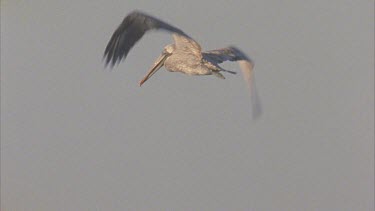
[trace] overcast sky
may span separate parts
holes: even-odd
[[[79,0],[70,2],[47,0],[1,0],[1,210],[242,210],[290,211],[295,210],[374,210],[374,2],[369,0],[296,1],[259,0],[230,2],[224,0],[207,3],[200,0],[180,1],[138,1],[134,4],[124,0],[97,1]],[[195,77],[161,70],[141,87],[137,85],[164,47],[173,41],[171,35],[161,32],[148,33],[132,50],[126,60],[111,70],[105,69],[102,59],[104,49],[113,32],[127,14],[136,8],[158,17],[182,29],[198,41],[205,50],[235,45],[248,54],[255,62],[256,83],[263,107],[263,115],[256,121],[252,120],[249,95],[241,75],[226,75],[226,81],[212,76]],[[239,70],[236,63],[227,63],[222,66],[233,71]]]

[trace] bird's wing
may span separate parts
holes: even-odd
[[[185,55],[186,56],[191,55],[189,56],[195,57],[195,59],[201,60],[202,58],[201,46],[194,40],[192,38],[175,33],[174,32],[173,36],[175,43],[176,47],[175,52],[175,54],[179,54],[180,53]]]
[[[209,61],[218,64],[216,63],[221,63],[227,61],[236,61],[245,60],[249,62],[249,63],[253,65],[253,63],[250,58],[249,58],[241,51],[237,48],[232,46],[225,48],[212,50],[204,52],[203,53],[204,58]]]
[[[254,68],[254,64],[250,58],[236,47],[230,47],[203,52],[203,58],[210,62],[217,64],[227,61],[238,61],[243,74],[245,80],[250,90],[250,94],[252,105],[252,112],[253,118],[259,117],[262,112],[260,100],[257,92],[255,84],[253,68]]]
[[[106,65],[110,62],[112,66],[117,63],[126,58],[127,55],[136,42],[140,40],[143,35],[148,31],[154,29],[160,29],[177,34],[188,37],[184,32],[177,28],[156,18],[153,17],[138,11],[134,11],[127,15],[115,31],[112,36],[105,50],[104,55]]]

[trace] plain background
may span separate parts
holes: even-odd
[[[267,1],[178,1],[133,1],[119,0],[101,1],[1,0],[1,210],[265,210],[269,211],[314,210],[374,210],[374,2],[369,0]],[[226,81],[212,76],[193,77],[161,70],[140,88],[138,83],[165,45],[172,42],[171,36],[162,32],[154,32],[146,35],[133,49],[126,60],[112,70],[106,69],[102,60],[104,49],[112,33],[126,15],[134,9],[145,11],[182,29],[196,39],[206,50],[235,45],[248,54],[255,62],[256,81],[264,111],[259,121],[252,120],[248,91],[241,75],[226,75]],[[237,64],[227,63],[224,68],[238,70]]]

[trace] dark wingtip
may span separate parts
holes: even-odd
[[[241,58],[249,61],[253,64],[253,62],[245,53],[235,46],[231,45],[233,46],[229,46],[229,47],[239,54]]]

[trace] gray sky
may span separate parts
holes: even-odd
[[[250,1],[203,3],[197,0],[185,1],[139,1],[132,3],[122,0],[100,1],[79,0],[72,2],[44,0],[20,1],[1,0],[1,210],[267,210],[271,211],[312,210],[374,210],[374,2],[368,0],[296,1]],[[146,35],[130,53],[127,59],[112,71],[105,69],[102,61],[103,51],[113,32],[127,13],[134,9],[139,9],[154,15],[184,30],[197,40],[206,50],[235,45],[248,54],[255,62],[256,81],[264,112],[258,121],[252,121],[248,91],[241,75],[226,75],[227,80],[220,80],[213,76],[191,77],[161,70],[140,88],[137,83],[147,71],[164,46],[173,40],[168,34],[157,32]],[[223,65],[226,69],[239,70],[236,63]]]

